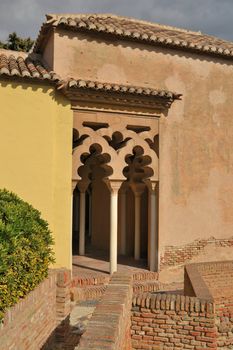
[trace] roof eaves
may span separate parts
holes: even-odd
[[[5,50],[0,50],[0,78],[6,79],[25,79],[28,81],[35,79],[41,82],[44,81],[48,81],[51,83],[57,83],[61,78],[54,72],[48,69],[42,59],[38,55],[32,54],[22,54],[18,52],[14,52]]]
[[[52,15],[47,15],[47,22],[42,25],[39,35],[35,43],[34,52],[40,52],[47,32],[53,28],[58,27],[73,31],[87,31],[100,34],[105,34],[111,36],[119,37],[123,40],[142,42],[150,45],[154,45],[163,47],[167,47],[180,50],[194,52],[198,54],[202,54],[218,56],[233,59],[233,43],[222,40],[208,35],[204,35],[199,32],[194,32],[177,28],[155,24],[130,18],[122,17],[112,15]],[[170,31],[174,34],[166,37],[156,33],[152,33],[149,29],[144,31],[136,30],[131,31],[121,25],[120,20],[126,19],[134,23],[148,25],[150,29],[157,26],[160,29]],[[116,20],[116,25],[105,23],[99,23],[97,18],[107,18]],[[196,39],[198,40],[191,40],[190,38]],[[179,34],[177,38],[176,32]],[[204,39],[201,42],[200,39]]]
[[[73,89],[84,89],[96,91],[110,92],[128,94],[135,95],[139,96],[156,97],[172,100],[177,100],[181,99],[182,94],[177,93],[166,90],[157,89],[153,88],[142,87],[130,85],[126,85],[113,83],[95,81],[80,79],[72,79],[72,78],[65,82],[60,82],[60,88]]]
[[[49,85],[50,86],[56,87],[58,82],[57,80],[54,80],[37,77],[22,76],[16,75],[11,75],[3,73],[1,74],[0,75],[0,81],[5,81],[21,83],[33,84],[47,86]]]
[[[150,113],[154,114],[155,113],[167,112],[175,100],[180,100],[182,95],[165,90],[161,90],[152,88],[127,85],[112,83],[105,83],[81,79],[70,79],[65,81],[61,81],[57,84],[57,88],[75,105],[84,103],[85,106],[90,104],[95,105],[97,109],[100,108],[114,109],[114,105],[120,110],[130,108],[130,110],[138,110],[142,114],[146,110]]]

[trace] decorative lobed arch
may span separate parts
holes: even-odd
[[[141,122],[138,129],[133,130],[127,127],[131,125],[124,125],[124,130],[118,121],[117,119],[112,118],[110,127],[106,121],[103,124],[109,126],[106,130],[105,126],[94,130],[90,127],[86,128],[81,127],[78,131],[78,137],[73,154],[73,171],[72,178],[74,187],[79,186],[80,190],[83,183],[82,178],[83,170],[77,171],[81,166],[86,165],[81,161],[94,155],[92,151],[93,144],[101,147],[102,159],[102,169],[111,192],[111,239],[117,237],[117,232],[114,228],[117,215],[113,215],[113,207],[117,208],[117,198],[119,189],[127,174],[122,171],[125,167],[126,159],[131,159],[130,154],[135,155],[135,147],[141,147],[143,151],[145,176],[140,179],[141,185],[146,185],[150,194],[150,208],[155,207],[157,202],[155,196],[159,179],[158,164],[159,149],[158,144],[158,133],[154,134],[150,131],[140,130]],[[175,100],[180,100],[182,95],[178,93],[172,92],[162,89],[156,89],[155,87],[127,85],[109,81],[103,82],[83,79],[71,78],[65,81],[61,81],[58,85],[58,89],[62,91],[64,95],[70,99],[74,111],[80,110],[80,113],[89,111],[120,114],[135,116],[143,118],[158,118],[168,115],[168,111]],[[117,261],[116,250],[112,251],[113,246],[111,242],[111,254],[110,271],[113,272],[117,269]],[[151,236],[154,240],[157,238],[152,236],[153,231],[156,226],[157,228],[156,219],[151,208],[150,225]],[[150,270],[156,270],[156,260],[151,258],[152,254],[150,254]],[[140,161],[140,156],[134,163],[135,169],[139,167]],[[133,190],[140,193],[139,186]],[[95,120],[91,124],[101,124]],[[152,170],[149,175],[147,166]],[[130,178],[126,179],[130,184]],[[145,157],[149,157],[149,161]],[[119,162],[119,166],[115,165]]]
[[[134,193],[135,197],[135,238],[134,255],[135,259],[139,259],[140,255],[140,198],[145,187],[149,189],[150,204],[149,227],[151,244],[149,264],[151,270],[155,271],[157,268],[157,259],[155,249],[157,234],[156,197],[155,192],[156,184],[158,184],[158,156],[148,141],[149,139],[153,143],[154,136],[152,132],[145,132],[137,133],[131,130],[122,129],[118,130],[118,124],[108,128],[102,128],[98,130],[93,130],[88,127],[83,127],[76,131],[76,146],[73,151],[73,164],[72,177],[73,189],[77,186],[80,192],[80,215],[79,238],[79,255],[85,255],[85,193],[92,179],[93,173],[93,164],[99,163],[102,178],[109,188],[111,197],[110,222],[110,273],[117,271],[117,243],[118,209],[118,195],[124,181],[130,186]],[[121,251],[124,252],[125,248],[125,230],[121,223]],[[125,202],[124,189],[121,198],[122,218],[124,214]]]

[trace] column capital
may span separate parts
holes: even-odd
[[[141,183],[141,182],[139,183],[134,182],[130,183],[130,186],[136,197],[137,196],[141,196],[143,194],[145,187],[145,183]]]
[[[107,185],[111,193],[118,193],[119,190],[123,182],[123,180],[118,180],[106,179],[105,182]]]
[[[85,193],[86,192],[88,187],[90,183],[90,181],[86,180],[81,180],[77,182],[77,186],[79,190],[81,193]]]
[[[151,194],[156,192],[157,188],[158,190],[159,182],[157,181],[145,180],[145,183],[149,191],[150,194],[151,192]]]
[[[78,181],[76,180],[72,180],[71,184],[72,188],[72,193],[73,193],[77,185]]]

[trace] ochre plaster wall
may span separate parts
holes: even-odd
[[[72,158],[72,114],[69,103],[60,95],[54,93],[54,89],[48,86],[43,87],[30,83],[30,86],[26,84],[13,83],[0,81],[0,103],[1,107],[0,120],[0,157],[1,161],[0,182],[0,188],[5,188],[16,193],[23,199],[30,203],[42,213],[42,217],[48,221],[55,240],[56,267],[71,267],[71,180]]]
[[[172,247],[173,252],[172,261],[176,254],[175,247],[185,250],[186,245],[204,240],[204,248],[201,254],[197,259],[192,257],[197,253],[191,254],[187,259],[197,261],[232,258],[232,247],[220,241],[232,238],[233,216],[232,191],[233,175],[233,123],[232,119],[233,101],[232,97],[233,89],[233,62],[219,58],[154,47],[136,43],[124,42],[113,38],[105,39],[90,34],[76,33],[70,33],[67,41],[67,32],[60,33],[55,35],[55,69],[59,74],[81,78],[169,89],[183,94],[182,101],[175,101],[166,117],[160,118],[160,159],[159,163],[160,179],[159,224],[159,252],[164,264],[166,263],[164,256],[168,246]],[[64,62],[69,55],[69,63]],[[179,260],[174,264],[184,262]]]

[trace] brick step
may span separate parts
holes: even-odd
[[[142,281],[134,281],[133,286],[133,291],[134,293],[149,292],[155,292],[159,290],[160,288],[160,283],[158,281],[154,280],[155,281],[149,280],[146,280]]]
[[[101,298],[107,287],[107,285],[105,285],[101,284],[103,285],[98,285],[82,287],[75,287],[71,288],[71,300],[76,302],[90,300],[96,300]]]
[[[158,278],[159,274],[157,272],[147,271],[141,271],[143,272],[139,272],[133,273],[133,280],[136,281],[158,280]]]
[[[104,285],[108,284],[110,277],[109,275],[93,275],[87,276],[85,273],[84,275],[80,274],[77,276],[73,277],[72,282],[72,287],[76,287],[95,286]]]

